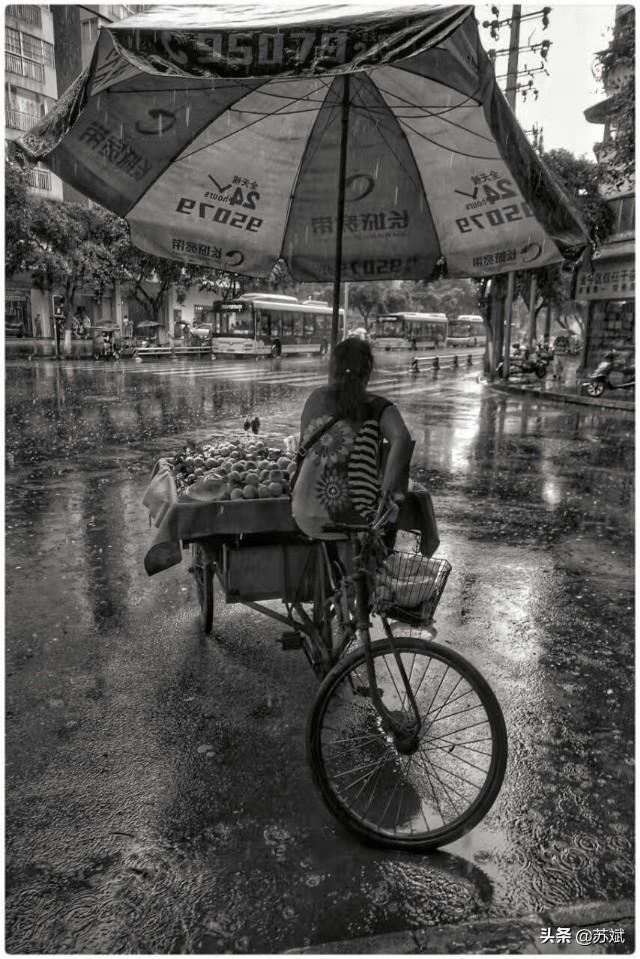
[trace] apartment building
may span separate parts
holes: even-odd
[[[16,139],[48,113],[58,98],[89,63],[101,26],[124,18],[138,11],[140,5],[81,5],[29,4],[5,6],[5,144]],[[5,336],[12,338],[34,337],[53,338],[53,320],[56,304],[52,297],[32,288],[29,275],[18,275],[6,280],[5,288]],[[49,199],[87,202],[83,196],[62,181],[39,163],[29,174],[30,190]],[[118,297],[106,298],[104,303],[92,303],[88,294],[85,299],[95,320],[99,321],[112,316]]]
[[[580,274],[575,298],[588,302],[588,311],[585,326],[585,339],[581,367],[594,368],[608,350],[613,349],[629,356],[635,349],[635,178],[616,177],[615,186],[604,176],[600,192],[612,208],[614,215],[614,231],[593,259],[593,272]],[[602,139],[593,147],[596,159],[603,168],[610,166],[613,159],[613,146],[618,131],[611,110],[612,97],[619,82],[633,67],[624,54],[620,54],[620,58],[608,77],[605,86],[605,98],[585,110],[585,117],[589,122],[603,127]],[[632,5],[618,5],[616,11],[611,48],[615,57],[630,44],[624,42],[624,31],[630,38],[634,29],[635,11]]]

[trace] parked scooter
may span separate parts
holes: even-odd
[[[533,354],[525,348],[524,352],[512,353],[510,357],[510,375],[517,375],[534,374],[537,378],[542,379],[546,376],[550,359],[548,355],[535,352]],[[497,373],[501,378],[504,374],[503,362],[500,362],[497,368]]]
[[[587,380],[581,383],[581,389],[594,398],[600,396],[607,390],[628,389],[635,389],[635,363],[624,365],[616,365],[614,352],[608,352],[594,371],[588,375]]]

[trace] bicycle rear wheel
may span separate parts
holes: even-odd
[[[386,732],[371,696],[363,648],[340,660],[321,684],[307,722],[307,751],[314,782],[333,816],[364,840],[388,847],[424,851],[446,845],[471,830],[486,815],[500,790],[507,763],[507,734],[502,712],[493,691],[477,669],[456,652],[429,641],[406,637],[394,637],[394,646],[402,661],[423,722],[416,750],[407,754],[398,751],[392,735]],[[387,709],[408,714],[407,693],[388,639],[371,643],[378,692]]]

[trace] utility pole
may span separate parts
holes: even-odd
[[[515,115],[516,109],[518,74],[519,40],[520,34],[521,5],[513,5],[510,27],[510,37],[505,96],[512,110]]]
[[[506,87],[505,94],[508,103],[515,115],[516,111],[518,66],[521,9],[521,5],[513,5],[510,28],[510,37]],[[511,271],[508,275],[507,295],[504,304],[504,321],[505,325],[504,340],[504,350],[503,373],[505,380],[510,374],[510,362],[512,307],[513,303],[515,274]]]

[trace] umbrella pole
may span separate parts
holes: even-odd
[[[339,165],[337,231],[334,270],[333,301],[333,309],[330,348],[332,353],[338,341],[339,331],[340,290],[342,257],[345,193],[348,124],[349,84],[350,77],[347,73],[344,77],[341,117],[341,131]]]

